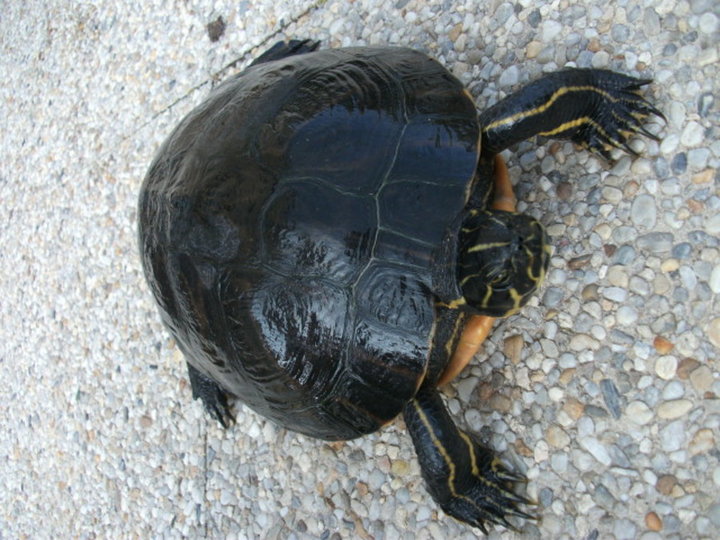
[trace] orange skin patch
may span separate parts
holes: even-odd
[[[496,317],[473,315],[469,319],[464,328],[456,348],[448,365],[438,381],[438,386],[444,385],[454,379],[465,367],[476,354],[492,328]],[[490,208],[512,212],[516,210],[516,201],[506,165],[500,155],[495,155],[494,198]]]

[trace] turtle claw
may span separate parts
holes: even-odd
[[[510,482],[527,483],[527,478],[520,474],[511,471],[501,465],[496,464],[494,472],[500,480]]]
[[[618,148],[635,157],[639,155],[627,142],[632,136],[643,135],[658,142],[658,137],[647,130],[643,124],[653,115],[666,122],[665,116],[644,97],[639,92],[641,87],[652,82],[648,79],[637,79],[619,74],[600,72],[599,77],[607,78],[597,85],[603,88],[605,94],[593,113],[586,117],[582,127],[573,134],[570,139],[607,160],[612,162],[611,149]]]

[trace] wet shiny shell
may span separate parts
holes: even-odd
[[[431,265],[445,234],[464,207],[477,162],[479,130],[475,107],[459,82],[435,61],[418,52],[404,49],[358,49],[321,51],[254,66],[219,87],[177,127],[160,150],[147,175],[140,196],[139,234],[144,268],[164,320],[191,364],[249,406],[287,428],[325,439],[348,439],[371,431],[393,418],[415,393],[426,372],[435,318]]]

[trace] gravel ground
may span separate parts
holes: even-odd
[[[0,162],[0,314],[0,430],[0,538],[51,537],[426,538],[471,538],[481,534],[443,515],[425,492],[411,444],[400,419],[376,435],[346,443],[328,444],[283,431],[238,405],[238,426],[224,433],[192,400],[182,357],[163,329],[141,274],[135,243],[136,196],[148,163],[168,131],[219,81],[282,36],[319,38],[324,46],[402,43],[430,52],[467,84],[481,109],[538,74],[567,65],[609,67],[657,81],[647,92],[669,120],[649,128],[662,135],[662,142],[634,141],[641,158],[622,156],[610,165],[565,143],[524,143],[506,153],[522,204],[547,226],[555,249],[546,286],[520,314],[498,324],[476,362],[444,390],[458,423],[481,434],[530,480],[526,491],[539,502],[540,523],[524,522],[520,534],[495,528],[491,538],[718,538],[720,527],[720,400],[720,196],[719,85],[720,7],[716,1],[555,2],[348,0],[270,2],[266,0],[68,3],[31,1],[5,3],[0,20],[0,118],[4,118]]]

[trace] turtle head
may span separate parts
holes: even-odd
[[[549,263],[549,249],[543,227],[538,221],[526,215],[498,210],[471,210],[463,223],[459,238],[458,271],[458,283],[468,306],[481,314],[497,317],[511,315],[524,305],[543,280]]]

